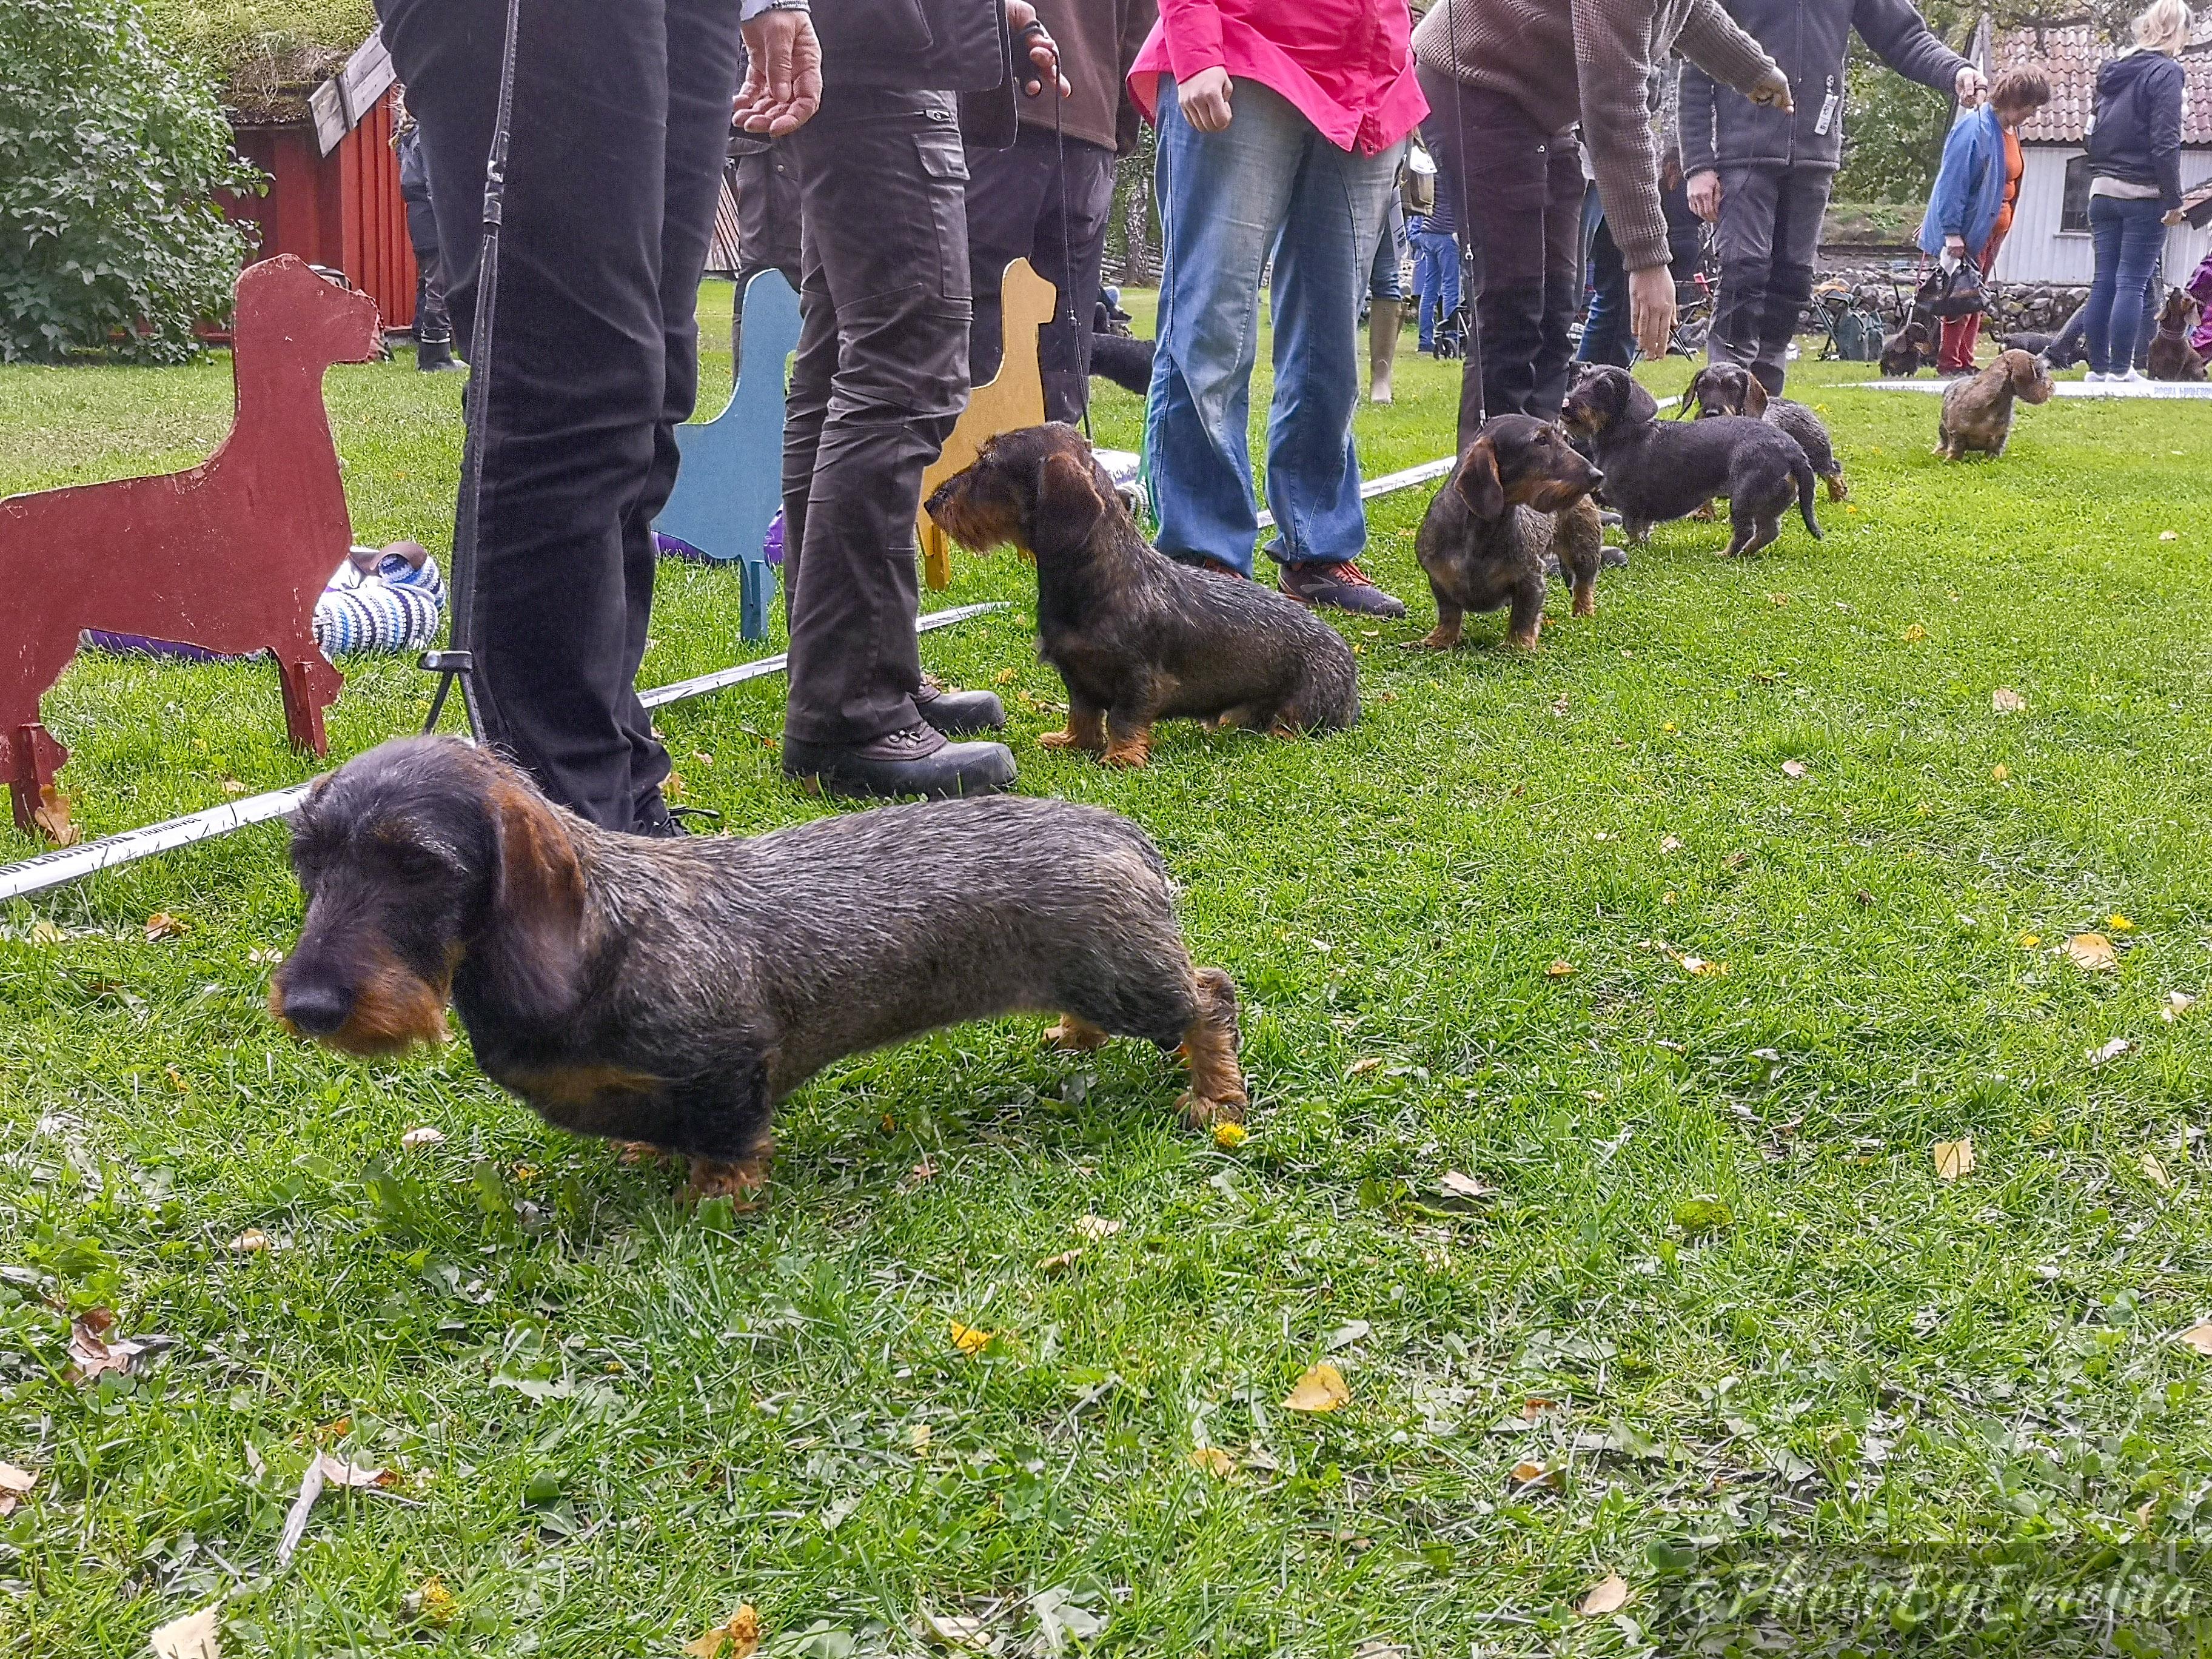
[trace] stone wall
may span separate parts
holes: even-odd
[[[1825,246],[1821,251],[1821,281],[1839,277],[1851,283],[1856,302],[1880,315],[1893,327],[1899,324],[1918,278],[1922,257],[1916,247]],[[1990,283],[1991,320],[1985,331],[1993,335],[2020,331],[2056,332],[2087,296],[2086,285],[2059,283]]]

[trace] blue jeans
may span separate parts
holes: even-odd
[[[1425,351],[1433,349],[1435,325],[1438,320],[1449,319],[1460,306],[1462,254],[1456,237],[1451,233],[1423,230],[1413,237],[1415,258],[1414,286],[1419,302],[1419,348]]]
[[[2142,319],[2134,297],[2142,294],[2164,246],[2161,204],[2156,199],[2092,196],[2087,215],[2095,254],[2095,273],[2084,327],[2092,370],[2102,372],[2124,372],[2132,366]]]
[[[1357,312],[1391,198],[1398,150],[1363,156],[1337,149],[1284,98],[1256,82],[1237,82],[1232,123],[1221,133],[1200,134],[1182,116],[1172,86],[1162,76],[1155,187],[1165,242],[1145,444],[1162,550],[1176,557],[1209,556],[1249,574],[1259,529],[1249,445],[1250,378],[1259,347],[1259,280],[1271,253],[1274,384],[1267,438],[1267,496],[1278,531],[1269,554],[1283,562],[1349,561],[1364,549],[1366,526],[1351,421],[1360,394]]]
[[[1407,246],[1407,234],[1401,204],[1394,191],[1389,204],[1386,223],[1377,246],[1369,283],[1368,296],[1370,301],[1379,299],[1404,300],[1402,268]]]

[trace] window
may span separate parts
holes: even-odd
[[[2088,211],[2090,180],[2088,159],[2085,154],[2072,156],[2065,162],[2061,217],[2059,229],[2063,232],[2087,232],[2088,228]]]

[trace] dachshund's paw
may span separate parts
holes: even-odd
[[[1060,1048],[1079,1052],[1096,1049],[1110,1040],[1110,1033],[1073,1015],[1063,1015],[1060,1020],[1046,1030],[1045,1036],[1048,1042]]]
[[[1210,1098],[1193,1090],[1186,1092],[1178,1098],[1177,1109],[1184,1125],[1194,1129],[1206,1129],[1221,1123],[1243,1124],[1249,1103],[1242,1093],[1218,1098]]]
[[[1419,640],[1406,642],[1403,648],[1419,651],[1439,651],[1455,648],[1461,643],[1461,629],[1455,626],[1448,628],[1441,624]]]
[[[651,1144],[640,1141],[619,1140],[613,1143],[617,1152],[618,1164],[629,1166],[659,1163],[665,1155],[663,1149]]]
[[[715,1197],[728,1198],[733,1210],[743,1212],[757,1209],[767,1191],[770,1158],[764,1154],[742,1161],[723,1161],[695,1157],[691,1159],[689,1179],[679,1194],[679,1201],[690,1206]]]

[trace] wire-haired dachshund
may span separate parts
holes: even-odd
[[[1786,433],[1760,419],[1726,415],[1686,423],[1660,421],[1655,398],[1624,369],[1606,366],[1582,378],[1569,393],[1562,416],[1568,431],[1583,436],[1605,477],[1605,499],[1622,514],[1626,535],[1641,541],[1655,522],[1686,516],[1719,495],[1729,498],[1733,532],[1724,554],[1730,556],[1756,554],[1777,539],[1781,517],[1795,495],[1808,532],[1817,539],[1822,535],[1814,514],[1815,475],[1804,451]]]
[[[1445,484],[1432,497],[1417,535],[1416,552],[1437,602],[1438,624],[1419,645],[1423,648],[1446,649],[1460,643],[1463,613],[1510,607],[1506,642],[1521,649],[1534,648],[1541,624],[1551,559],[1555,555],[1571,584],[1575,616],[1595,615],[1595,585],[1601,555],[1601,526],[1590,492],[1603,481],[1603,473],[1574,449],[1559,428],[1529,416],[1510,413],[1487,420]]]
[[[2163,305],[2153,340],[2148,346],[2147,362],[2148,379],[2163,381],[2193,382],[2207,380],[2205,362],[2189,342],[2202,311],[2200,302],[2182,288],[2171,289]]]
[[[1954,461],[1972,452],[2002,456],[2014,422],[2015,399],[2039,405],[2051,398],[2054,383],[2045,360],[2016,349],[2002,351],[1988,368],[1954,380],[1943,392],[1937,442],[1932,453]]]
[[[648,838],[605,831],[547,802],[520,772],[459,739],[416,737],[386,743],[327,775],[304,800],[295,827],[292,862],[309,903],[301,935],[270,987],[270,1011],[292,1030],[350,1053],[376,1054],[443,1038],[449,997],[488,1075],[558,1127],[690,1156],[690,1194],[748,1198],[765,1182],[775,1104],[831,1061],[955,1024],[1021,1011],[1058,1012],[1055,1041],[1080,1049],[1130,1035],[1182,1053],[1190,1077],[1182,1113],[1192,1125],[1241,1120],[1247,1102],[1237,1061],[1237,992],[1226,973],[1192,966],[1171,906],[1171,881],[1158,851],[1137,826],[1104,810],[1056,800],[997,797],[899,806],[819,820],[753,838]]]
[[[1850,493],[1841,464],[1835,456],[1829,431],[1815,412],[1802,403],[1785,398],[1771,397],[1757,378],[1740,364],[1711,363],[1696,372],[1684,392],[1676,414],[1702,419],[1722,416],[1745,416],[1763,419],[1788,434],[1803,450],[1815,473],[1825,479],[1830,500],[1840,502]]]
[[[1879,356],[1879,371],[1884,377],[1911,378],[1916,375],[1925,361],[1936,352],[1936,337],[1929,325],[1916,314],[1883,340]]]
[[[1146,541],[1079,432],[1061,422],[1004,433],[988,441],[975,463],[939,486],[927,503],[931,516],[956,542],[975,552],[1011,544],[1037,566],[1039,653],[1060,673],[1070,701],[1066,729],[1041,739],[1047,747],[1079,747],[1115,765],[1144,765],[1157,720],[1186,718],[1285,736],[1351,726],[1358,718],[1357,667],[1343,637],[1294,601],[1260,584],[1170,561]]]

